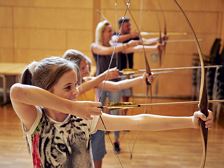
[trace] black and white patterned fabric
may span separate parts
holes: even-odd
[[[37,118],[32,127],[26,134],[28,142],[32,156],[33,162],[33,166],[36,168],[72,168],[90,168],[94,167],[92,161],[91,151],[89,140],[90,142],[90,136],[94,131],[99,117],[96,117],[92,120],[85,120],[72,115],[68,115],[66,119],[62,122],[55,121],[48,116],[43,112],[39,110],[38,113]]]

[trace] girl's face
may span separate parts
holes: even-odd
[[[89,76],[90,72],[89,71],[89,64],[84,60],[83,59],[80,63],[80,68],[79,66],[80,70],[80,73],[82,78],[88,76]]]
[[[71,71],[66,72],[58,81],[53,87],[53,91],[52,92],[56,95],[63,98],[70,100],[75,100],[77,98],[78,94],[78,81],[77,74],[75,70],[71,70]]]
[[[103,44],[107,45],[108,43],[109,45],[109,41],[110,41],[113,34],[112,27],[111,25],[107,25],[104,30],[102,35],[103,37]]]

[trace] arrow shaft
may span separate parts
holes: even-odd
[[[181,42],[195,42],[195,40],[193,39],[178,39],[174,40],[167,40],[166,43],[170,43]],[[198,39],[198,41],[202,41],[202,39]]]
[[[157,36],[161,33],[157,32],[141,32],[141,34],[140,32],[141,36]],[[170,36],[176,36],[183,35],[187,35],[187,33],[185,32],[168,32],[167,35]]]
[[[187,67],[181,67],[167,68],[160,68],[152,69],[152,71],[160,71],[175,70],[180,70],[195,69],[201,69],[201,66],[191,66]],[[205,66],[205,68],[218,68],[223,66],[221,65],[208,65],[210,66]],[[138,70],[141,72],[145,72],[145,70],[143,69]]]
[[[153,103],[137,104],[127,104],[121,105],[115,106],[117,105],[107,106],[101,106],[98,108],[111,110],[118,109],[127,109],[136,108],[150,106],[163,106],[172,105],[187,104],[197,104],[200,102],[198,101],[181,101],[179,102],[167,102]],[[208,103],[224,103],[224,100],[208,100]]]
[[[154,106],[167,105],[171,105],[186,104],[196,104],[200,102],[198,101],[183,101],[181,102],[167,102],[157,103],[143,104],[138,104],[141,106]],[[224,100],[208,100],[209,103],[220,103],[224,102]]]

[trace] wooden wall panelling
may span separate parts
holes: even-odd
[[[14,50],[13,52],[12,48],[2,48],[1,46],[0,51],[0,62],[14,62]]]
[[[139,25],[143,31],[159,31],[157,18],[159,17],[161,26],[163,23],[162,12],[164,12],[167,22],[167,27],[168,31],[179,32],[187,32],[188,36],[179,37],[171,38],[169,39],[175,39],[175,38],[183,40],[186,39],[193,39],[192,33],[183,17],[181,12],[177,8],[175,4],[167,0],[160,1],[162,9],[159,6],[157,1],[137,1],[133,0],[131,5],[131,9],[137,23],[142,23]],[[180,1],[180,3],[186,12],[199,38],[202,38],[203,42],[200,42],[204,53],[208,54],[215,37],[219,36],[218,31],[220,27],[220,22],[218,21],[219,15],[219,10],[220,0],[215,1],[207,0],[206,1],[200,0],[193,3],[190,1]],[[192,62],[192,53],[197,52],[194,42],[178,42],[180,43],[167,44],[167,54],[163,63],[162,67],[183,66],[191,66]],[[176,87],[172,88],[168,88],[165,81],[171,81],[169,86],[182,86],[181,88],[182,90],[180,94],[185,95],[191,95],[191,72],[187,72],[185,73],[180,73],[180,76],[174,75],[170,78],[165,75],[158,80],[162,83],[159,87],[160,91],[161,89],[165,95],[174,94],[178,93]],[[115,30],[117,29],[116,24],[116,17],[113,15],[123,16],[125,8],[125,5],[121,3],[118,6],[115,10],[114,2],[108,1],[102,1],[102,6],[103,12],[108,19],[112,24]],[[135,59],[135,68],[144,68],[143,59],[139,54],[136,54]],[[151,54],[149,52],[148,56],[150,63],[151,67],[158,67],[151,58]],[[143,11],[139,12],[141,5]],[[134,25],[132,29],[135,29]],[[143,89],[137,89],[140,90],[145,90]]]
[[[88,55],[92,58],[89,48],[90,44],[94,39],[96,25],[100,19],[99,14],[95,11],[100,10],[111,23],[116,31],[117,29],[117,19],[124,14],[125,6],[124,1],[117,1],[117,6],[115,9],[115,0],[96,0],[92,1],[86,0],[63,0],[55,0],[52,4],[52,0],[7,0],[0,0],[0,33],[2,40],[0,43],[0,61],[30,62],[34,59],[39,59],[51,55],[58,55],[63,54],[64,50],[70,48],[74,48],[80,50]],[[224,36],[224,15],[223,10],[224,4],[223,0],[200,0],[194,1],[178,0],[186,12],[192,23],[197,33],[198,37],[204,39],[201,43],[204,54],[209,54],[211,45],[216,37]],[[170,37],[170,39],[180,39],[184,38],[189,39],[193,38],[191,32],[182,15],[173,2],[169,0],[160,0],[161,8],[159,7],[158,0],[131,0],[131,10],[136,20],[142,31],[159,31],[158,20],[158,16],[163,27],[163,17],[162,12],[166,15],[167,27],[168,31],[187,32],[189,35],[182,37]],[[192,53],[197,52],[194,43],[183,43],[179,42],[174,44],[167,44],[167,53],[163,62],[162,67],[180,66],[191,66]],[[171,86],[175,85],[175,78],[180,86],[184,85],[181,94],[191,95],[191,75],[187,73],[181,73],[180,77],[176,74],[169,78],[164,75],[159,78],[159,90],[166,95],[173,93],[178,93],[175,88],[167,90],[165,81],[171,80]],[[135,59],[135,68],[144,68],[142,54],[136,54]],[[150,52],[147,56],[153,69],[159,67],[158,62],[154,58]],[[132,22],[133,29],[137,29],[136,28]]]
[[[60,49],[64,49],[66,48],[65,44],[66,44],[65,32],[64,30],[60,30],[50,29],[51,30],[43,29],[33,29],[19,28],[15,30],[15,42],[16,46],[15,47],[19,49]]]
[[[41,28],[62,29],[82,29],[87,30],[91,28],[91,22],[87,21],[91,19],[92,14],[90,10],[88,9],[76,9],[76,10],[69,8],[68,9],[62,8],[23,8],[20,7],[16,8],[14,13],[15,17],[15,27],[23,27],[28,28],[26,27],[35,28]]]
[[[5,27],[3,28],[7,27],[8,28],[12,26],[12,8],[10,7],[1,7],[0,5],[0,18],[1,22],[0,23],[0,27]]]
[[[1,36],[0,44],[0,48],[12,48],[13,46],[13,32],[12,28],[1,28],[0,26],[0,38]]]
[[[39,1],[35,0],[10,0],[6,1],[4,0],[0,0],[0,5],[3,6],[14,6],[32,7],[41,7],[48,8],[52,7],[56,8],[92,8],[92,5],[93,1],[87,0],[62,0],[64,1],[58,0],[37,0]]]
[[[64,53],[65,49],[53,49],[55,50],[47,49],[30,49],[26,48],[28,49],[15,49],[15,56],[16,54],[15,62],[20,62],[29,63],[33,61],[33,60],[37,60],[37,61],[46,57],[53,56],[59,56]]]
[[[224,2],[223,0],[221,5],[220,5],[222,10],[221,11],[221,18],[220,16],[222,24],[221,25],[221,30],[220,28],[221,32],[221,36],[223,41],[224,39]],[[222,43],[223,44],[224,46],[224,43]]]
[[[74,43],[72,48],[70,45],[71,39],[77,39],[77,37],[69,33],[73,31],[77,34],[82,34],[84,37],[83,30],[91,31],[91,22],[89,22],[90,18],[91,18],[91,14],[89,10],[85,10],[61,9],[40,9],[29,9],[26,13],[21,9],[17,10],[15,15],[17,16],[17,22],[15,23],[15,27],[24,27],[20,29],[26,29],[30,34],[28,33],[30,40],[25,41],[30,45],[30,49],[38,49],[42,50],[43,48],[46,52],[46,49],[51,50],[53,49],[58,50],[58,49],[65,50],[69,48],[81,49],[75,46],[81,43]],[[28,18],[24,18],[27,14],[27,12],[31,14]],[[21,40],[25,38],[21,38],[16,40]],[[48,55],[53,54],[50,51]],[[79,17],[80,14],[83,17]],[[23,43],[19,44],[27,45]],[[22,48],[19,45],[18,48]],[[46,55],[42,56],[46,58]],[[58,53],[58,55],[62,53]],[[51,20],[51,22],[48,21]],[[81,39],[83,38],[78,38]]]

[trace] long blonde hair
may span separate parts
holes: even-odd
[[[102,42],[103,44],[102,39],[102,35],[106,26],[110,25],[109,21],[105,20],[104,20],[100,22],[99,22],[96,28],[95,37],[95,43],[99,45],[103,45]]]

